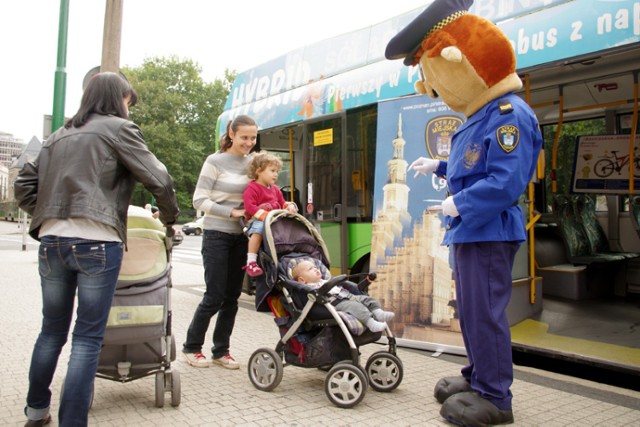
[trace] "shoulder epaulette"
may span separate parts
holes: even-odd
[[[498,105],[500,112],[501,115],[512,113],[514,109],[511,102],[507,100],[502,100],[498,102]]]

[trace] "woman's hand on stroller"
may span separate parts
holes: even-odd
[[[235,208],[233,208],[230,214],[230,217],[233,218],[241,218],[246,217],[246,214],[245,209]],[[245,219],[247,222],[249,218],[245,218]]]
[[[165,243],[168,249],[172,248],[170,247],[176,246],[182,243],[184,237],[181,230],[177,229],[172,226],[166,226],[165,237]]]

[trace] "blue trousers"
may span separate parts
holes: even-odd
[[[72,319],[76,294],[78,302],[77,315],[73,332],[71,352],[59,410],[59,426],[87,426],[88,414],[101,346],[123,256],[123,244],[119,242],[98,242],[81,239],[50,236],[44,236],[39,247],[39,271],[41,278],[43,313],[42,327],[33,351],[29,375],[29,387],[25,412],[29,420],[41,419],[49,413],[51,397],[50,385],[56,369],[59,356],[68,336]]]
[[[470,382],[472,389],[501,409],[506,410],[511,409],[512,394],[510,390],[513,378],[511,339],[506,310],[512,291],[512,267],[519,244],[512,242],[476,242],[452,244],[454,263],[453,270],[456,287],[458,313],[469,364],[462,369],[462,375]]]
[[[196,309],[191,323],[188,329],[186,340],[183,345],[183,352],[190,353],[201,351],[209,325],[213,316],[217,314],[213,335],[213,345],[211,349],[213,358],[219,358],[229,353],[230,339],[233,330],[238,309],[238,300],[241,294],[244,272],[242,268],[246,265],[248,240],[244,234],[230,234],[213,230],[204,230],[202,245],[202,251],[206,289],[202,300]]]

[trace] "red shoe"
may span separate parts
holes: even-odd
[[[243,266],[243,270],[246,270],[247,274],[251,277],[257,277],[263,274],[263,270],[259,267],[255,261],[252,261],[244,267]]]

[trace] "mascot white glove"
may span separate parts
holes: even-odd
[[[457,209],[453,200],[453,196],[448,196],[442,203],[442,211],[443,215],[448,216],[455,217],[459,216],[459,213]]]
[[[429,173],[433,173],[438,167],[440,162],[439,160],[422,157],[420,157],[411,164],[408,169],[417,171],[415,172],[414,179],[420,174],[428,175]]]

